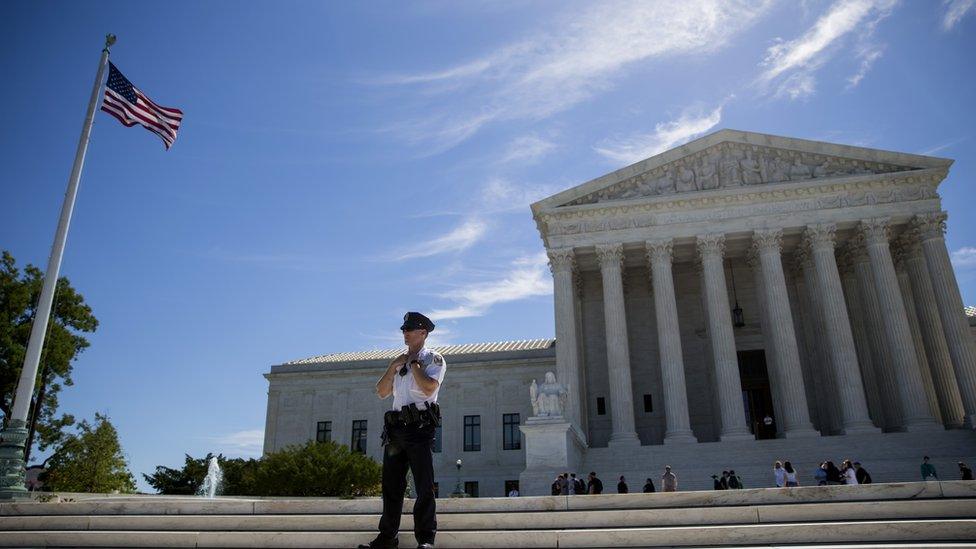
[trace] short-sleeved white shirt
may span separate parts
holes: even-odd
[[[394,375],[393,390],[394,397],[392,406],[392,410],[400,410],[402,406],[407,406],[415,402],[420,410],[425,409],[423,402],[436,403],[441,385],[446,374],[446,362],[442,355],[423,347],[417,357],[423,366],[424,373],[432,379],[438,381],[438,386],[430,396],[425,395],[414,379],[414,374],[410,371],[404,376],[399,376],[399,371]]]

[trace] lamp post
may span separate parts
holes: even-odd
[[[457,481],[454,493],[452,493],[451,497],[462,498],[467,496],[462,487],[460,474],[462,466],[462,459],[456,459],[457,475]]]

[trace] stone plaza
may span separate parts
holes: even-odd
[[[438,349],[447,358],[448,372],[440,401],[445,420],[437,435],[434,454],[440,498],[459,491],[482,496],[501,496],[517,485],[522,495],[546,495],[556,473],[597,471],[610,492],[621,474],[637,492],[649,476],[658,484],[665,463],[674,466],[681,490],[711,488],[711,474],[734,468],[750,487],[769,486],[773,460],[793,460],[803,485],[812,483],[812,469],[824,460],[861,460],[877,482],[919,480],[918,463],[929,454],[944,478],[956,478],[955,462],[976,457],[976,340],[966,316],[944,238],[946,218],[938,191],[952,160],[724,129],[534,203],[531,208],[550,260],[554,283],[555,339],[461,345]],[[373,394],[374,384],[398,350],[325,355],[271,366],[264,448],[266,453],[309,440],[334,440],[381,461],[382,413],[392,405]],[[536,391],[559,397],[540,409]]]

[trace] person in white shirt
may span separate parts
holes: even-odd
[[[384,449],[382,476],[383,509],[377,537],[368,544],[360,544],[358,549],[397,549],[398,537],[408,468],[412,472],[417,496],[413,509],[414,533],[420,549],[432,549],[437,526],[432,452],[436,428],[441,422],[440,409],[437,403],[440,388],[445,376],[446,362],[443,356],[425,347],[427,336],[434,328],[434,322],[418,312],[408,312],[401,327],[407,351],[392,360],[383,376],[376,384],[376,393],[382,400],[393,394],[392,409],[385,413],[382,437]]]
[[[518,489],[514,488],[508,493],[508,497],[517,497],[519,496],[519,492]]]
[[[843,473],[844,483],[848,485],[855,485],[859,484],[859,483],[856,477],[856,469],[852,464],[850,460],[845,460],[842,465]]]
[[[785,486],[786,480],[786,472],[783,468],[783,464],[779,461],[774,462],[774,475],[775,483],[776,487],[781,487]]]

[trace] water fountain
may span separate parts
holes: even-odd
[[[220,489],[223,474],[219,466],[216,455],[209,458],[207,473],[197,493],[199,495],[213,499]]]

